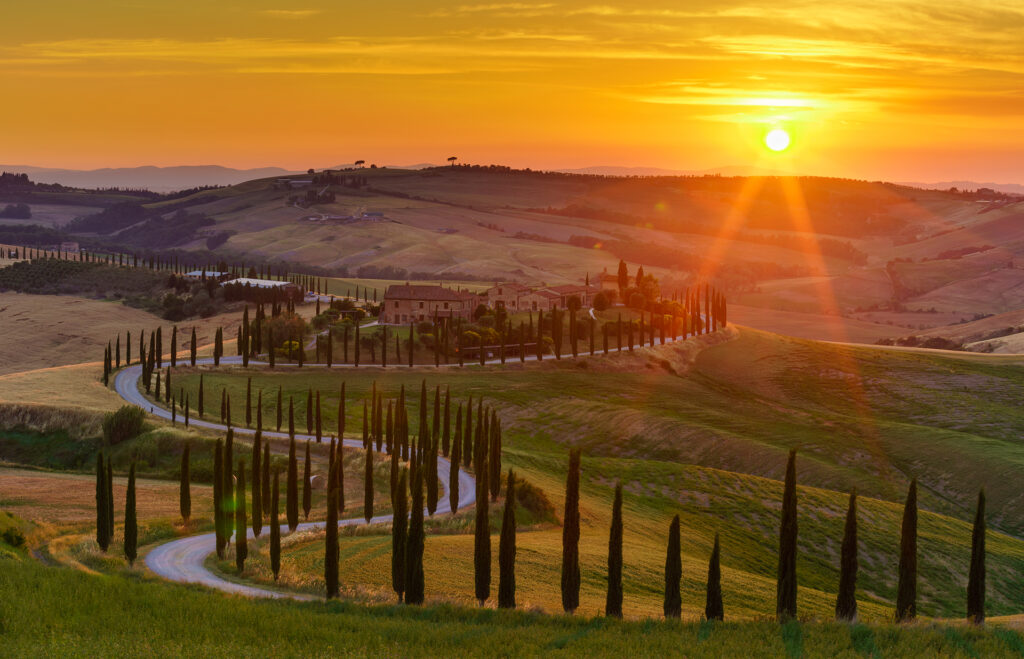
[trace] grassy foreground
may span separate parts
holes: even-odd
[[[634,656],[861,657],[1018,657],[1024,655],[1024,642],[1017,632],[997,627],[981,630],[945,625],[859,625],[851,627],[829,623],[792,623],[783,627],[771,622],[708,624],[655,621],[623,622],[601,618],[567,617],[440,606],[423,608],[267,601],[232,598],[208,591],[118,575],[93,576],[67,569],[45,567],[28,560],[0,560],[0,637],[6,657],[64,656],[238,657],[245,653],[279,657],[351,654],[381,656],[535,656],[561,650],[571,655]]]

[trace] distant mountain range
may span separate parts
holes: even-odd
[[[304,171],[272,167],[237,169],[216,165],[160,167],[148,166],[86,170],[65,169],[17,165],[0,165],[0,171],[27,173],[34,182],[55,183],[88,189],[107,188],[147,189],[158,192],[168,192],[210,185],[233,185],[255,179],[300,174]],[[699,176],[710,175],[733,176],[787,176],[795,173],[748,166],[730,166],[701,170],[679,170],[649,167],[594,166],[581,168],[552,170],[557,172],[611,176]],[[1024,194],[1024,185],[1013,183],[997,183],[960,180],[928,183],[920,182],[899,182],[899,184],[926,189],[947,189],[954,187],[963,190],[973,190],[984,187],[1010,194]],[[418,163],[413,165],[387,166],[391,168],[414,170],[442,166],[429,163]],[[337,165],[333,169],[345,169],[353,165]]]
[[[147,189],[157,192],[169,192],[203,186],[218,185],[232,185],[255,179],[301,173],[276,167],[245,169],[236,169],[216,165],[163,167],[149,166],[87,170],[62,169],[16,165],[0,165],[0,171],[26,173],[34,181],[44,183],[59,183],[67,186],[91,189],[100,188],[112,188]]]
[[[950,181],[930,183],[912,182],[901,182],[900,185],[904,185],[926,189],[947,190],[954,187],[960,190],[976,190],[980,188],[987,188],[1008,194],[1013,194],[1024,195],[1024,185],[1012,183],[1006,183],[978,182],[961,180],[959,181]]]

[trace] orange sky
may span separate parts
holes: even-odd
[[[449,2],[298,0],[290,4],[266,1],[41,0],[5,4],[0,25],[0,163],[79,168],[213,163],[234,166],[326,167],[363,159],[381,164],[439,163],[454,154],[462,161],[542,168],[620,165],[694,170],[729,165],[754,165],[803,173],[903,180],[970,178],[977,181],[1024,182],[1024,4],[1016,2],[872,1],[828,4],[812,0],[746,1]],[[786,127],[795,139],[784,154],[769,154],[760,140],[774,126]]]

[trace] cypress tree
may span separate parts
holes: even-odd
[[[311,508],[311,485],[310,481],[311,477],[310,448],[310,440],[307,439],[305,443],[305,457],[303,479],[303,505],[304,519],[308,520],[308,516]]]
[[[193,326],[192,330],[190,342],[190,362],[192,366],[196,366],[197,354],[197,340],[195,328]]]
[[[230,543],[232,533],[234,498],[233,457],[233,430],[229,427],[226,435],[222,465],[224,482],[222,486],[222,501],[223,515],[222,519],[223,527],[222,533],[226,544]]]
[[[110,456],[108,454],[106,462],[106,477],[107,495],[106,499],[108,507],[107,517],[108,527],[108,543],[113,538],[115,527],[114,505],[113,484],[113,477],[114,473],[112,467]]]
[[[313,434],[313,393],[311,387],[310,387],[307,394],[305,419],[306,425],[307,435]]]
[[[490,445],[488,453],[488,460],[490,467],[490,488],[492,500],[496,500],[499,493],[500,485],[501,465],[501,438],[500,423],[496,411],[492,410],[491,421],[489,428],[490,440]]]
[[[272,493],[270,512],[270,550],[271,568],[276,582],[279,576],[280,564],[281,538],[279,514],[279,471],[274,471]]]
[[[424,582],[423,559],[425,537],[424,532],[424,508],[422,470],[417,468],[413,476],[411,517],[407,537],[405,584],[405,603],[410,604],[422,604],[424,600]]]
[[[339,558],[338,521],[336,479],[334,472],[336,468],[333,464],[328,479],[327,510],[325,532],[325,560],[324,564],[326,591],[326,598],[331,599],[337,597],[339,593]]]
[[[429,515],[433,515],[436,510],[438,497],[437,460],[437,448],[438,436],[427,433],[424,442],[425,453],[424,457],[426,461],[424,465],[426,472],[425,476],[427,479],[426,487],[427,495],[427,508]]]
[[[279,385],[279,389],[277,393],[276,408],[276,431],[280,432],[282,427],[283,407],[283,394],[281,385]]]
[[[515,608],[515,567],[516,545],[516,532],[514,474],[510,468],[507,476],[506,485],[506,497],[502,521],[502,525],[499,543],[499,571],[498,608]]]
[[[578,547],[580,532],[579,505],[580,448],[570,450],[566,488],[565,509],[563,524],[561,582],[561,591],[563,610],[568,613],[573,613],[579,605],[580,576]]]
[[[916,478],[911,481],[905,505],[901,531],[901,543],[898,573],[898,581],[896,611],[896,622],[912,621],[916,616],[917,556],[917,485]]]
[[[253,442],[251,479],[252,487],[252,526],[254,537],[258,538],[262,531],[263,504],[262,491],[262,434],[258,429],[254,436]]]
[[[680,587],[682,567],[681,560],[680,525],[679,514],[673,517],[669,531],[665,567],[665,584],[663,610],[665,618],[672,618],[679,619],[681,615],[681,596]]]
[[[219,366],[221,356],[223,355],[223,335],[222,328],[218,327],[215,332],[214,361],[215,366]]]
[[[985,615],[985,600],[986,580],[985,557],[985,534],[986,530],[985,509],[985,493],[983,489],[979,491],[977,507],[972,533],[972,540],[971,555],[967,593],[967,618],[969,622],[978,625],[984,624]]]
[[[102,454],[97,454],[96,483],[96,491],[95,496],[96,500],[97,520],[96,541],[103,553],[107,551],[110,539],[108,518],[109,508],[107,501],[107,477]]]
[[[286,514],[289,531],[294,532],[298,524],[298,481],[296,451],[296,444],[293,436],[290,440],[288,459]]]
[[[364,478],[364,518],[368,523],[373,516],[374,495],[373,474],[373,448],[371,443],[366,450]]]
[[[244,563],[247,557],[247,527],[246,512],[245,489],[246,485],[244,460],[240,459],[238,463],[237,483],[235,493],[235,540],[236,566],[240,574],[244,569]]]
[[[796,449],[792,449],[789,454],[786,471],[780,530],[779,559],[777,578],[777,618],[781,623],[797,617],[797,577],[796,573],[797,529],[796,477],[795,468]]]
[[[491,569],[491,552],[489,520],[488,486],[487,482],[488,474],[485,463],[477,475],[475,522],[475,549],[474,556],[475,596],[482,607],[490,596]]]
[[[706,620],[716,620],[720,621],[724,619],[724,611],[722,597],[720,559],[720,550],[719,535],[716,533],[711,557],[709,561],[705,615]]]
[[[179,508],[184,523],[187,524],[190,518],[191,510],[190,479],[190,442],[186,442],[181,458],[180,475]]]
[[[444,402],[444,416],[442,442],[441,446],[442,452],[445,457],[449,456],[451,436],[451,420],[450,397],[450,386],[446,386]]]
[[[172,367],[176,367],[177,355],[177,347],[178,343],[177,336],[177,327],[173,325],[172,330],[172,334],[170,350],[170,363]],[[118,347],[118,360],[119,358],[119,345]]]
[[[608,585],[605,612],[605,616],[622,618],[622,611],[623,590],[622,583],[622,548],[623,538],[622,515],[622,490],[621,483],[616,485],[609,539],[608,568]]]
[[[318,388],[315,395],[316,396],[315,411],[315,422],[314,427],[316,440],[318,444],[322,442],[322,413],[320,392]]]
[[[125,512],[124,535],[124,553],[131,567],[137,555],[137,536],[136,493],[135,464],[133,460],[130,466],[126,497]]]
[[[161,374],[157,371],[154,389],[154,397],[158,404],[161,397]],[[109,373],[109,367],[108,370]]]
[[[405,590],[405,555],[407,539],[408,521],[407,499],[408,479],[408,468],[402,468],[394,492],[392,538],[392,587],[401,603]]]
[[[459,471],[461,456],[461,404],[459,410],[456,416],[456,433],[451,448],[451,454],[449,464],[449,476],[448,489],[450,513],[453,515],[457,512],[459,504]]]
[[[850,493],[841,551],[841,556],[839,589],[835,609],[837,621],[846,622],[857,622],[857,605],[855,593],[858,565],[857,528],[857,495],[855,490]]]
[[[270,513],[270,497],[271,499],[270,478],[270,459],[269,442],[263,444],[262,472],[261,495],[261,516],[266,519]]]
[[[215,446],[214,457],[213,494],[214,521],[216,544],[216,552],[220,560],[224,558],[225,539],[223,533],[223,516],[222,499],[223,477],[223,448],[221,440],[218,439]]]

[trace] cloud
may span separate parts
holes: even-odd
[[[316,9],[265,9],[258,12],[272,17],[290,19],[298,19],[313,16],[322,13],[322,10]]]

